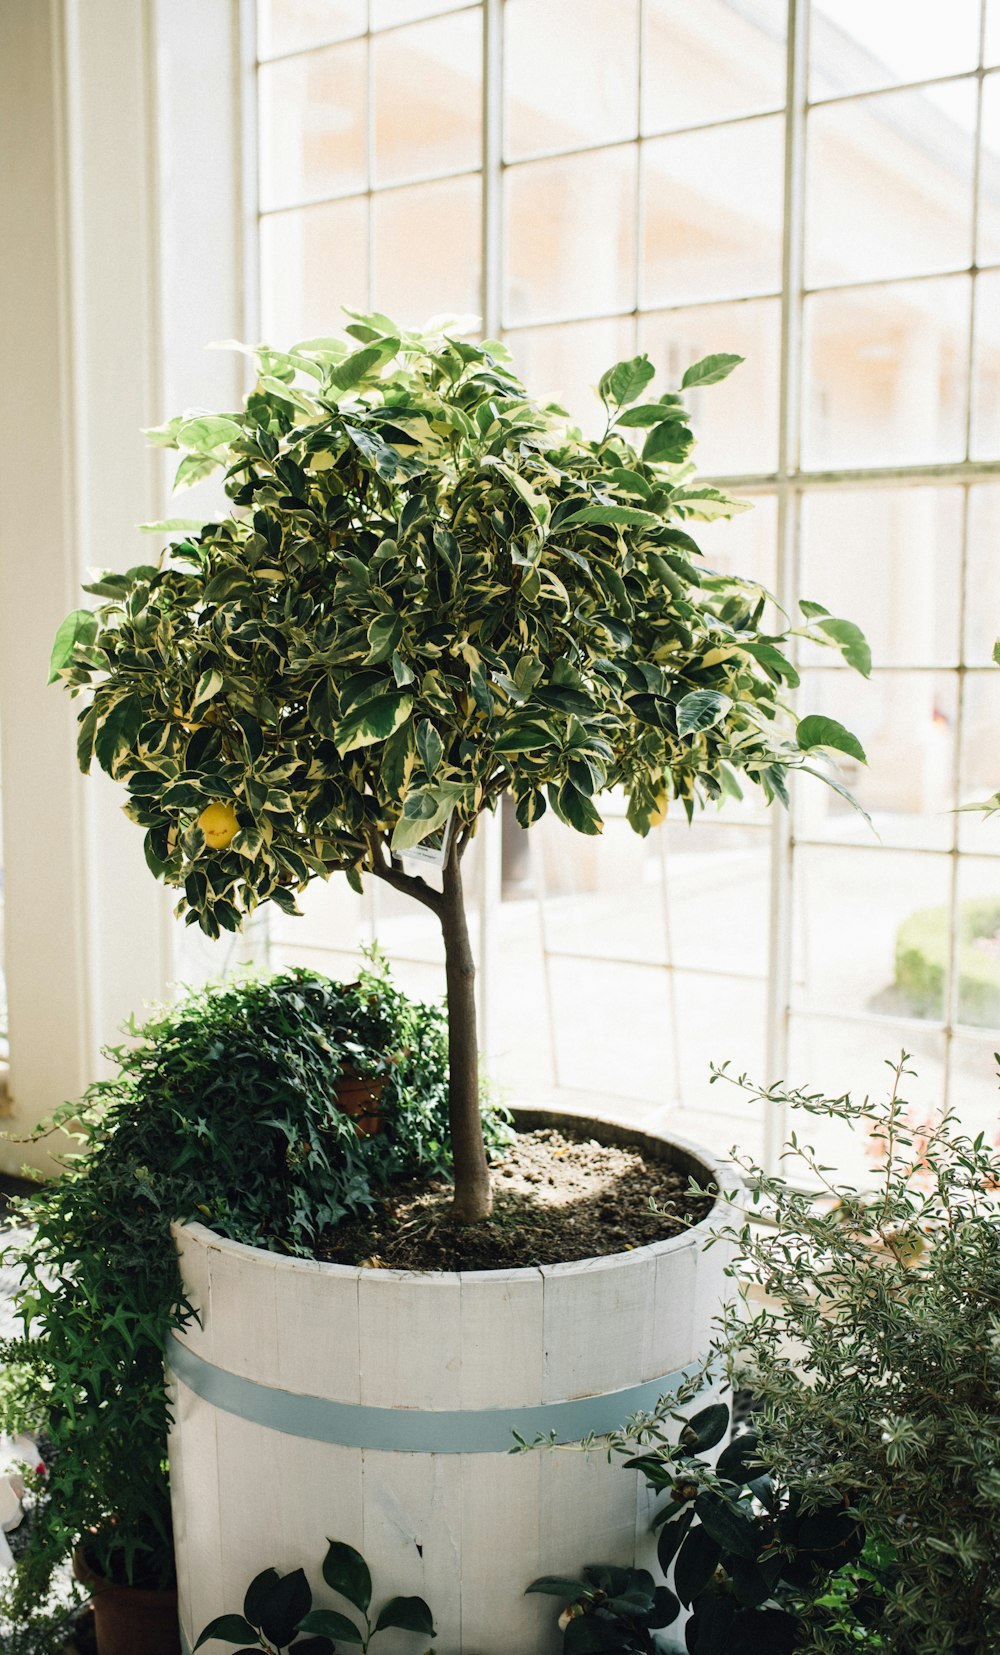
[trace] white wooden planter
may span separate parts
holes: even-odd
[[[646,1485],[599,1450],[508,1454],[515,1429],[528,1438],[553,1429],[562,1442],[617,1427],[671,1386],[707,1349],[711,1320],[726,1292],[724,1245],[702,1250],[712,1217],[679,1237],[595,1260],[510,1271],[420,1273],[358,1268],[291,1259],[224,1240],[197,1223],[174,1227],[185,1287],[202,1320],[172,1340],[167,1356],[175,1397],[170,1457],[182,1635],[188,1649],[212,1616],[240,1610],[246,1585],[263,1567],[306,1567],[319,1604],[336,1605],[319,1576],[327,1538],[349,1541],[372,1567],[376,1605],[392,1594],[420,1594],[434,1610],[440,1655],[547,1655],[560,1647],[554,1599],[522,1594],[539,1573],[577,1573],[583,1564],[609,1561],[655,1567]],[[616,1125],[577,1117],[573,1123],[606,1141],[638,1143],[703,1179],[732,1188],[733,1176],[700,1150]],[[377,1655],[418,1655],[414,1635],[388,1632],[376,1644]],[[517,1118],[526,1127],[561,1124],[567,1117],[524,1111]]]

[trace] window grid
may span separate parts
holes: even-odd
[[[738,305],[779,298],[781,314],[777,465],[770,471],[717,474],[707,480],[750,494],[767,492],[777,501],[777,596],[788,613],[796,613],[800,582],[803,499],[814,493],[954,485],[962,494],[958,644],[955,658],[933,664],[918,660],[876,665],[875,676],[889,680],[901,673],[937,674],[954,680],[956,717],[950,780],[954,800],[965,789],[963,736],[968,675],[990,670],[966,659],[971,486],[1000,480],[1000,459],[973,458],[979,278],[1000,269],[1000,263],[978,264],[985,81],[994,66],[986,58],[986,0],[980,3],[979,64],[967,71],[809,99],[809,0],[789,0],[785,104],[667,130],[642,127],[644,38],[648,0],[638,0],[635,75],[635,135],[618,141],[547,148],[506,161],[504,132],[504,0],[482,0],[481,4],[433,15],[452,17],[481,13],[483,36],[483,123],[481,164],[379,184],[374,177],[374,39],[415,25],[410,21],[341,38],[367,41],[366,189],[275,206],[259,218],[303,212],[332,201],[363,200],[368,204],[369,305],[376,270],[371,203],[376,197],[433,181],[482,175],[482,313],[485,333],[515,339],[529,331],[595,321],[630,325],[636,350],[643,319],[725,304]],[[958,1021],[958,968],[961,869],[964,857],[958,815],[952,815],[948,848],[847,843],[796,830],[794,813],[770,813],[771,852],[766,1067],[770,1079],[786,1074],[794,1020],[939,1037],[943,1043],[943,1102],[949,1102],[954,1041],[989,1048],[996,1032]],[[808,204],[806,158],[811,110],[866,104],[888,92],[922,93],[973,83],[976,91],[970,262],[938,270],[806,285],[804,270]],[[962,459],[896,464],[801,466],[806,304],[818,294],[869,292],[931,279],[966,279],[972,285],[965,345],[964,453]],[[795,997],[793,979],[793,930],[800,851],[831,851],[850,857],[860,852],[932,858],[948,864],[948,934],[942,1014],[936,1018],[821,1007]],[[645,153],[648,144],[662,138],[749,126],[776,114],[785,114],[781,286],[669,303],[643,303],[643,230]],[[511,319],[505,301],[505,203],[508,178],[542,163],[636,150],[632,306]],[[676,964],[669,950],[669,915],[665,915],[668,942],[667,961],[621,960],[663,972],[668,992],[670,1025],[677,1032],[678,1010],[674,987],[677,976],[760,982],[758,973]],[[552,1023],[551,960],[599,957],[558,946],[548,936],[541,856],[533,845],[549,1012]],[[482,894],[484,929],[500,895],[496,859],[486,855]],[[765,1123],[765,1159],[774,1166],[787,1125],[775,1110]],[[319,44],[262,60],[260,65],[307,57],[326,48]],[[809,663],[809,672],[830,676],[845,671],[839,664]],[[979,862],[1000,861],[1000,848],[981,847],[973,853]],[[489,1001],[489,946],[483,940],[484,998]],[[552,1038],[554,1081],[559,1084],[557,1046]],[[714,827],[744,825],[721,818]]]

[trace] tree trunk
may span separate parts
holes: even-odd
[[[478,1046],[475,995],[475,965],[468,933],[461,872],[461,849],[456,834],[444,867],[441,921],[445,947],[449,1038],[449,1118],[454,1164],[455,1190],[451,1214],[462,1223],[474,1223],[488,1217],[492,1208],[492,1192],[483,1136],[479,1100]]]

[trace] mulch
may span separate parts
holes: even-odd
[[[399,1183],[364,1217],[344,1221],[320,1240],[316,1256],[328,1261],[393,1269],[442,1270],[510,1269],[574,1261],[623,1252],[676,1235],[703,1219],[712,1207],[712,1194],[691,1193],[688,1175],[631,1147],[608,1145],[549,1127],[516,1134],[513,1145],[493,1167],[494,1207],[490,1220],[469,1227],[450,1219],[451,1186],[441,1179],[429,1185],[425,1178]]]

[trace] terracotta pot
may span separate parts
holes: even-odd
[[[160,1591],[131,1586],[117,1585],[104,1579],[89,1564],[81,1548],[77,1548],[73,1556],[74,1574],[90,1593],[94,1619],[98,1655],[180,1655],[177,1589]]]
[[[337,1108],[354,1119],[360,1136],[371,1136],[381,1131],[381,1117],[376,1113],[385,1084],[385,1077],[361,1077],[356,1074],[351,1063],[346,1063],[334,1096]]]

